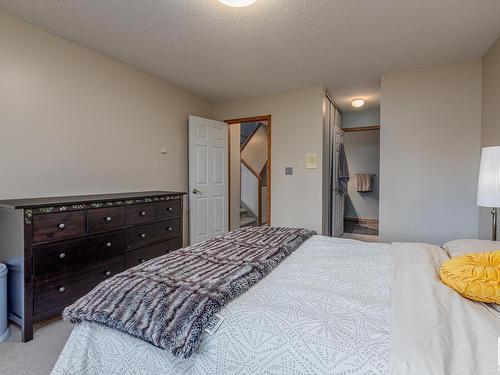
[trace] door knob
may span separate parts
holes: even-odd
[[[195,189],[192,190],[192,193],[195,194],[202,195],[203,193],[203,192],[195,188]]]

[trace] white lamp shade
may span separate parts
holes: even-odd
[[[500,207],[500,146],[490,147],[483,148],[482,152],[479,178],[477,204],[484,207]]]

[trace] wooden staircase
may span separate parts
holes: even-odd
[[[246,208],[240,207],[240,228],[253,226],[257,226],[257,219],[251,215],[249,211]]]
[[[267,223],[267,201],[263,204],[263,194],[265,194],[267,199],[268,180],[269,158],[267,156],[268,152],[268,148],[263,149],[264,145],[262,142],[253,143],[249,141],[263,128],[269,138],[269,130],[266,124],[258,122],[241,123],[240,130],[241,170],[246,172],[241,174],[242,177],[241,184],[246,187],[245,194],[242,193],[240,205],[240,227],[257,226]],[[244,150],[247,145],[253,146],[253,152],[249,156],[253,164],[248,163],[244,157]],[[254,158],[256,153],[261,157]],[[255,181],[253,175],[258,183],[255,187]],[[253,196],[255,192],[258,196]],[[262,137],[261,132],[258,136]]]

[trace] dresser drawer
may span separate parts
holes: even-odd
[[[73,240],[62,241],[54,243],[42,244],[33,246],[33,260],[34,274],[37,275],[54,272],[65,272],[71,268],[75,268],[101,260],[113,257],[124,253],[125,249],[125,231],[119,231],[106,234]]]
[[[178,249],[182,246],[180,238],[175,238],[170,240],[135,250],[128,251],[126,254],[125,267],[130,268],[136,266],[149,260],[166,254],[170,252]]]
[[[51,316],[60,312],[66,307],[90,291],[101,282],[110,277],[123,271],[124,267],[123,256],[99,263],[94,266],[84,269],[77,273],[69,273],[59,276],[50,278],[46,277],[39,277],[34,279],[34,316],[39,319],[44,317]]]
[[[164,240],[179,236],[180,236],[180,219],[179,218],[157,223],[156,226],[157,240]]]
[[[179,217],[181,216],[181,205],[180,200],[170,200],[172,201],[168,201],[157,203],[157,216],[159,220],[161,220]]]
[[[127,231],[127,249],[131,249],[140,247],[159,241],[165,240],[171,238],[180,236],[180,218],[174,219],[149,225],[132,228]]]
[[[156,205],[153,203],[149,203],[145,204],[132,205],[127,207],[127,225],[137,225],[149,223],[156,221]]]
[[[87,211],[87,231],[90,233],[95,232],[106,231],[123,228],[125,225],[125,207],[113,207],[111,208],[106,208],[92,209]]]
[[[85,233],[85,211],[75,211],[73,212],[66,212],[38,215],[34,215],[33,220],[33,242],[39,242],[60,239],[82,235]]]

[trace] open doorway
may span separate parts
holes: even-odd
[[[225,121],[229,126],[229,224],[230,230],[251,226],[270,225],[271,215],[271,116],[261,116],[257,117],[229,120]]]
[[[378,241],[379,231],[379,186],[380,164],[380,129],[379,120],[380,112],[378,108],[367,109],[349,112],[344,112],[342,118],[342,126],[344,133],[344,146],[350,174],[350,178],[345,203],[345,215],[344,219],[345,237],[353,238],[368,241]]]

